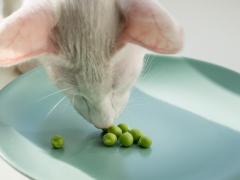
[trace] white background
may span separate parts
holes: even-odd
[[[190,57],[213,63],[240,72],[240,0],[160,0],[161,4],[182,24],[185,30],[186,41],[184,50],[179,55]],[[0,158],[0,180],[24,180],[28,179],[12,168]],[[0,89],[6,85],[9,82],[18,76],[19,74],[11,68],[9,69],[0,69]]]

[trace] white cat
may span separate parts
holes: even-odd
[[[33,61],[37,57],[45,67],[48,74],[55,84],[65,92],[72,101],[74,108],[88,121],[98,128],[108,128],[123,110],[128,102],[130,89],[141,72],[143,64],[144,48],[163,54],[170,54],[175,53],[182,49],[184,36],[182,28],[166,10],[159,4],[157,0],[33,0],[24,0],[21,8],[12,14],[16,8],[9,9],[8,4],[12,5],[12,1],[21,4],[21,1],[13,0],[5,0],[6,9],[5,13],[11,14],[6,18],[0,23],[0,66],[7,67],[28,61]]]

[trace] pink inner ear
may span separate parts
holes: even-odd
[[[139,1],[129,0],[133,2],[130,3],[131,9],[127,14],[127,18],[128,22],[126,29],[126,34],[127,41],[137,44],[146,48],[153,51],[164,54],[168,54],[175,53],[182,49],[183,45],[184,33],[182,28],[171,16],[157,1],[151,0],[146,1],[144,0],[137,0]]]
[[[51,28],[51,21],[44,12],[38,12],[30,11],[27,9],[23,8],[21,9],[2,21],[0,25],[0,66],[7,66],[17,64],[30,58],[45,53],[55,53],[54,49],[50,39],[49,40],[49,35]]]

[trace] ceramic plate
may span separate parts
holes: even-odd
[[[102,142],[102,133],[84,120],[69,104],[69,99],[64,99],[61,103],[57,104],[65,95],[61,93],[56,93],[58,89],[54,87],[48,79],[45,70],[41,67],[23,75],[11,83],[0,92],[0,152],[3,158],[16,169],[30,178],[47,180],[60,179],[77,179],[122,180],[126,179],[133,180],[151,179],[168,180],[240,180],[240,74],[218,66],[195,60],[179,57],[147,55],[148,64],[143,78],[138,81],[137,88],[133,93],[126,109],[115,123],[128,123],[131,128],[141,128],[145,134],[152,138],[153,142],[151,148],[145,149],[136,144],[128,148],[121,147],[119,143],[112,147],[105,147]],[[52,136],[57,134],[62,135],[65,140],[64,148],[56,150],[51,147],[50,140]],[[55,105],[57,107],[49,114]]]

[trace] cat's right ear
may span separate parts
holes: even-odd
[[[51,38],[51,29],[55,26],[56,22],[54,11],[52,7],[44,3],[45,1],[43,0],[39,3],[34,3],[26,4],[17,11],[8,17],[1,21],[0,26],[0,68],[1,66],[5,67],[21,63],[39,55],[44,54],[59,54],[56,46],[53,42]]]

